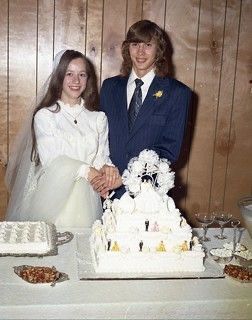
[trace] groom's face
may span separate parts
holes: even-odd
[[[133,68],[136,73],[138,77],[142,77],[146,74],[152,69],[154,69],[157,52],[157,45],[155,41],[151,40],[150,42],[146,43],[142,42],[138,43],[132,42],[134,43],[130,43],[129,48],[130,55],[132,62]]]

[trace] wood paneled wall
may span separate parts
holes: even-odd
[[[252,140],[251,65],[252,0],[81,0],[0,0],[0,79],[1,83],[0,90],[0,215],[3,220],[8,198],[4,183],[5,164],[8,160],[9,147],[24,118],[24,114],[40,86],[50,72],[53,58],[58,51],[67,48],[74,48],[83,52],[92,60],[96,68],[100,86],[104,78],[118,74],[121,62],[121,43],[129,26],[136,21],[142,19],[149,19],[154,21],[166,30],[170,38],[173,50],[172,59],[175,77],[193,89],[194,95],[185,141],[180,159],[177,164],[176,186],[171,193],[177,204],[194,223],[193,214],[199,210],[213,211],[219,209],[231,211],[235,217],[240,215],[236,203],[239,198],[252,194]]]

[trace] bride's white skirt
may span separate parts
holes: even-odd
[[[100,197],[93,189],[89,182],[82,178],[76,181],[76,174],[82,162],[69,158],[65,156],[61,156],[54,160],[46,170],[38,172],[29,183],[29,187],[27,192],[24,196],[20,205],[10,206],[9,220],[34,221],[42,220],[53,223],[57,226],[68,227],[91,227],[94,221],[101,218],[102,208]]]
[[[59,226],[84,227],[91,227],[95,220],[101,218],[101,212],[102,210],[100,197],[97,194],[84,179],[76,181],[73,189],[69,197],[60,213],[56,219],[54,223]]]

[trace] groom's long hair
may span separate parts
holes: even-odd
[[[169,51],[170,47],[168,36],[157,24],[151,21],[147,20],[141,20],[132,25],[129,29],[127,33],[126,38],[122,45],[122,54],[123,60],[120,72],[122,76],[127,76],[131,73],[132,67],[132,62],[130,56],[129,47],[130,43],[147,43],[153,40],[157,43],[157,54],[155,64],[155,72],[157,76],[163,77],[168,75],[169,71],[169,63],[171,52]]]

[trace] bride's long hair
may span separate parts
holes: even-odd
[[[87,78],[87,82],[85,90],[82,92],[81,97],[84,99],[86,108],[91,111],[98,110],[98,95],[97,78],[93,66],[90,62],[81,52],[73,50],[66,50],[61,57],[57,66],[52,72],[50,80],[47,91],[42,99],[38,104],[35,109],[33,113],[31,126],[32,142],[31,160],[35,162],[37,166],[40,162],[37,150],[37,144],[35,132],[34,127],[34,118],[36,114],[40,109],[44,108],[48,108],[56,104],[57,100],[60,99],[62,93],[63,85],[64,78],[68,67],[71,61],[80,57],[84,62],[86,68]],[[60,107],[58,104],[54,110],[50,109],[51,112],[56,112],[56,113],[60,111]]]

